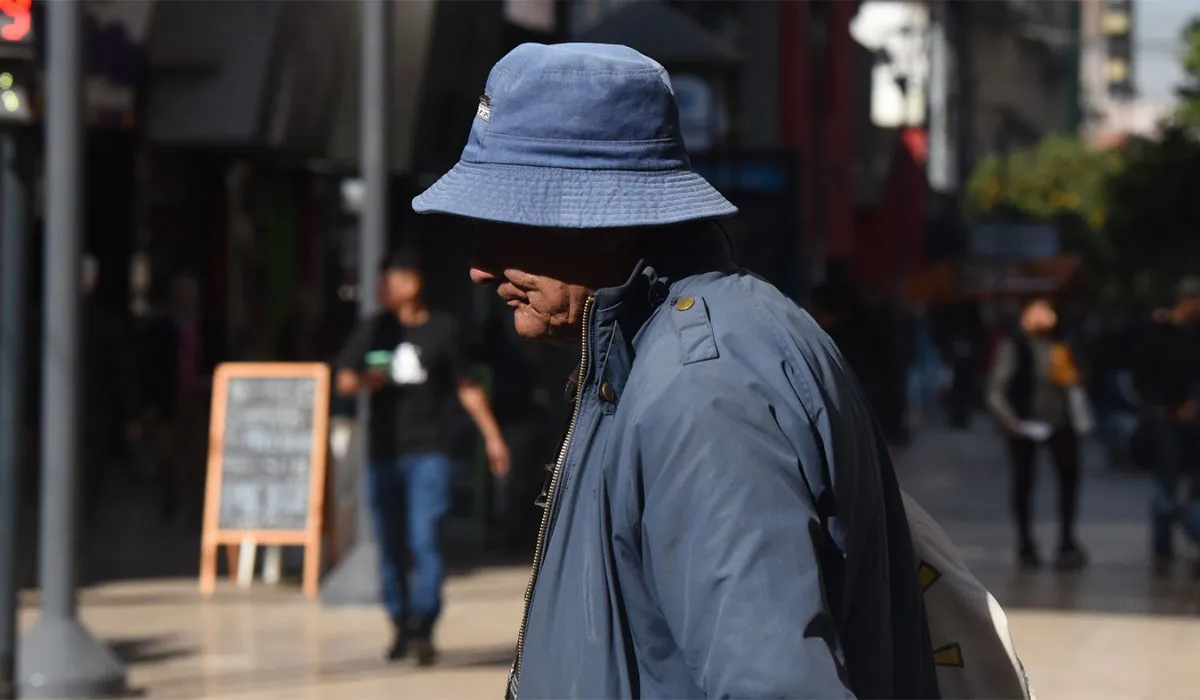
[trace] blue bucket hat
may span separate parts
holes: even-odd
[[[668,74],[660,64],[630,48],[618,45],[571,43],[551,45],[524,43],[506,55],[492,69],[459,163],[412,202],[417,213],[437,212],[482,220],[551,228],[602,228],[655,226],[734,215],[738,209],[693,170],[681,136],[677,106]]]

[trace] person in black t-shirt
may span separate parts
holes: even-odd
[[[380,574],[383,601],[395,627],[395,639],[386,656],[392,661],[406,657],[411,642],[421,666],[435,661],[432,630],[440,611],[444,569],[438,541],[439,524],[449,509],[451,496],[450,415],[454,401],[459,401],[484,436],[490,470],[496,475],[508,473],[510,454],[481,386],[470,377],[461,349],[457,323],[449,316],[428,310],[422,298],[422,275],[414,256],[401,252],[384,261],[377,284],[382,312],[360,323],[337,358],[336,389],[343,397],[370,391],[368,438],[368,490],[381,556]],[[413,569],[410,588],[406,554],[411,554]]]

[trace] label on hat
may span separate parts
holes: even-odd
[[[485,121],[490,121],[491,113],[491,99],[489,94],[485,93],[481,96],[479,103],[476,117]]]

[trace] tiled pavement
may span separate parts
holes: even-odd
[[[1200,697],[1200,583],[1185,569],[1160,582],[1147,576],[1145,541],[1146,486],[1138,474],[1108,474],[1091,458],[1087,472],[1082,533],[1094,564],[1080,575],[1013,573],[1002,446],[985,426],[966,432],[928,430],[901,459],[901,481],[944,525],[979,574],[1009,609],[1017,644],[1040,700],[1109,698],[1167,700]],[[221,590],[212,601],[200,601],[190,579],[109,584],[90,589],[83,598],[85,622],[129,661],[132,682],[152,698],[221,698],[249,700],[416,698],[499,698],[520,612],[525,573],[523,567],[494,568],[455,578],[450,584],[446,617],[440,633],[445,663],[432,672],[386,666],[377,659],[388,634],[380,614],[373,610],[326,609],[303,601],[294,589]],[[1053,545],[1053,478],[1048,468],[1040,482],[1047,550]]]

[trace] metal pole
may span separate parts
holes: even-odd
[[[974,166],[975,127],[974,110],[974,74],[971,3],[964,1],[957,1],[946,4],[955,48],[956,72],[957,121],[955,138],[957,142],[956,189],[960,202],[965,196],[965,190]]]
[[[365,188],[363,206],[360,213],[358,251],[359,313],[361,319],[371,318],[378,310],[374,284],[387,240],[388,220],[390,150],[388,136],[391,31],[391,16],[395,6],[386,0],[360,0],[361,22],[360,166]],[[322,600],[329,605],[370,604],[379,600],[377,546],[373,538],[365,489],[365,476],[369,406],[365,397],[360,397],[357,406],[357,433],[352,458],[357,464],[359,487],[357,530],[354,547],[329,575],[323,585]]]
[[[928,178],[931,187],[937,194],[953,191],[955,161],[951,157],[949,127],[949,71],[947,15],[945,3],[935,2],[930,7],[930,40],[928,46],[929,64],[928,113],[929,147],[927,164]]]
[[[385,0],[365,0],[362,5],[362,19],[363,25],[360,159],[365,188],[365,199],[360,221],[358,260],[360,285],[359,312],[362,319],[370,318],[379,310],[373,286],[386,244],[388,229],[389,149],[388,137],[389,33],[391,4]],[[364,422],[359,429],[366,429]]]
[[[25,382],[23,374],[25,329],[26,242],[29,231],[27,218],[28,184],[25,173],[23,153],[17,134],[10,130],[0,135],[0,165],[3,169],[2,194],[3,200],[0,225],[0,364],[0,659],[0,699],[8,700],[16,696],[15,670],[18,597],[18,570],[17,531],[20,513],[21,437],[21,419]]]
[[[22,698],[81,698],[120,693],[126,689],[125,668],[106,646],[91,636],[78,620],[76,592],[77,482],[80,453],[80,287],[83,129],[82,120],[82,0],[58,0],[47,4],[46,117],[46,228],[43,362],[41,520],[39,574],[41,617],[24,639],[17,665]]]

